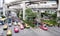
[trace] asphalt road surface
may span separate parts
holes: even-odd
[[[49,30],[47,31],[45,31],[39,28],[35,29],[31,30],[33,29],[29,29],[19,30],[19,33],[15,33],[14,31],[14,27],[16,26],[11,26],[13,27],[8,27],[8,29],[12,30],[12,36],[60,36],[60,33],[53,30],[53,27],[49,28]],[[6,32],[8,31],[4,31],[4,36],[6,36]],[[1,26],[0,26],[0,27],[4,28]],[[58,30],[57,28],[56,30]]]

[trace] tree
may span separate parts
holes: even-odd
[[[33,12],[32,9],[28,8],[26,10],[26,16],[28,20],[32,20],[34,19],[32,18],[37,16],[36,12]]]
[[[25,12],[26,12],[25,15],[26,13],[25,17],[26,15],[26,20],[23,21],[25,22],[31,26],[32,27],[34,27],[36,25],[32,23],[35,21],[33,21],[34,17],[38,16],[37,15],[35,11],[34,13],[32,10],[33,9],[27,8]]]
[[[53,14],[51,14],[52,19],[56,19],[57,18],[57,14],[55,13]]]

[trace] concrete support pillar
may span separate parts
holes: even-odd
[[[23,0],[23,20],[25,20],[25,11],[26,7],[25,6],[25,2]]]
[[[60,17],[60,12],[58,10],[57,13],[57,17]]]
[[[3,14],[5,17],[5,4],[3,4]]]
[[[39,15],[39,22],[41,22],[41,14],[40,9],[38,9]],[[38,7],[40,7],[40,3],[39,1]]]
[[[59,1],[58,6],[58,8],[57,17],[60,17],[60,0],[57,1]]]

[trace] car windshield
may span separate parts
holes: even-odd
[[[5,22],[0,20],[0,24],[5,24],[3,23]]]
[[[11,23],[12,19],[11,21],[11,18],[8,18],[8,23]]]

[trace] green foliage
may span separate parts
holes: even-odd
[[[26,11],[27,14],[28,12],[28,14],[32,12],[32,9],[28,8],[24,11]]]
[[[26,13],[26,18],[27,18],[24,22],[31,26],[31,27],[35,27],[35,24],[33,24],[34,20],[33,22],[33,17],[36,17],[37,16],[36,12],[33,12],[32,9],[28,8],[27,7],[26,11],[25,15]]]
[[[26,23],[32,27],[35,27],[35,24],[34,26],[33,21],[22,20],[25,22],[23,23]]]
[[[37,16],[36,12],[33,12],[32,9],[28,8],[26,10],[26,14],[27,20],[32,20],[34,19],[32,18]]]
[[[50,15],[52,16],[51,17],[54,19],[58,18],[57,17],[57,14],[55,13]]]
[[[17,13],[17,17],[19,17],[19,13]]]
[[[57,17],[57,20],[60,20],[60,17]]]
[[[57,18],[57,14],[55,13],[51,14],[46,12],[45,13],[41,13],[42,18],[44,14],[46,16],[51,15],[49,17],[53,18],[51,19],[56,19]]]
[[[55,25],[58,23],[54,20],[45,20],[42,22],[45,22],[50,25],[50,24]]]
[[[18,10],[17,13],[17,17],[21,16],[18,14],[20,14],[20,10]]]
[[[20,19],[23,20],[23,13],[20,14]]]
[[[55,12],[52,14],[51,14],[47,12],[43,13],[41,13],[42,18],[43,16],[43,15],[50,17],[50,20],[44,20],[42,21],[50,24],[48,25],[53,24],[51,25],[56,25],[57,24],[56,20],[57,16],[57,13]],[[50,16],[48,16],[48,15],[49,15]]]

